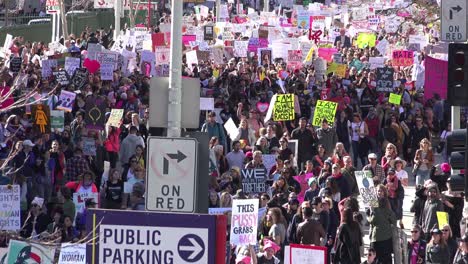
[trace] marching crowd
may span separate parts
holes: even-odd
[[[291,70],[284,57],[264,61],[257,57],[224,59],[224,64],[216,64],[210,59],[191,66],[184,60],[183,76],[199,78],[202,97],[214,97],[214,106],[222,111],[200,112],[201,130],[209,135],[210,161],[208,204],[210,208],[231,208],[233,199],[258,198],[260,207],[266,210],[258,225],[258,246],[242,247],[231,246],[229,263],[244,264],[283,263],[284,247],[292,243],[327,247],[328,263],[362,263],[392,263],[397,229],[410,229],[411,235],[407,242],[407,263],[468,263],[468,238],[465,234],[464,197],[462,193],[452,191],[448,182],[451,170],[444,140],[450,133],[450,105],[438,93],[425,100],[423,87],[416,87],[413,76],[416,68],[420,69],[427,53],[419,51],[420,64],[407,67],[395,67],[393,93],[401,95],[401,105],[389,103],[389,93],[376,91],[376,73],[365,62],[378,51],[371,47],[357,48],[356,39],[344,25],[332,46],[337,49],[348,68],[344,77],[330,73],[322,79],[316,76],[313,62]],[[93,207],[128,210],[145,210],[146,140],[151,132],[148,123],[149,116],[162,113],[149,113],[150,77],[137,70],[126,74],[120,68],[114,71],[112,80],[101,80],[99,73],[91,74],[81,88],[60,84],[53,78],[41,78],[41,62],[34,58],[47,58],[48,43],[32,42],[15,36],[1,65],[2,96],[6,95],[5,88],[18,86],[18,75],[27,75],[26,83],[10,96],[17,99],[24,95],[25,88],[36,89],[39,94],[50,93],[47,98],[35,103],[49,106],[50,110],[56,110],[61,91],[73,92],[77,95],[70,112],[64,112],[64,129],[42,132],[36,116],[32,116],[29,105],[0,111],[0,185],[15,184],[21,187],[21,237],[41,241],[77,242],[86,238],[86,211]],[[106,122],[112,109],[124,109],[124,114],[119,126],[106,125],[102,130],[91,129],[86,122],[86,105],[90,97],[104,99],[106,106]],[[89,29],[78,36],[72,35],[61,40],[66,52],[79,54],[85,59],[88,44],[99,43],[105,48],[112,48],[111,32]],[[295,94],[295,119],[287,121],[265,119],[266,111],[257,105],[270,103],[273,94]],[[249,193],[243,190],[242,169],[265,169],[268,189],[263,193]],[[318,127],[311,124],[317,101],[323,99],[323,90],[328,90],[326,99],[338,103],[334,122],[324,118]],[[370,172],[377,199],[370,205],[360,206],[361,195],[355,174],[356,170]],[[416,181],[416,193],[411,209],[414,214],[412,226],[404,226],[402,220],[405,188]],[[377,39],[404,43],[404,36],[380,31]],[[95,155],[84,154],[84,137],[95,139]],[[12,73],[7,66],[13,57],[20,57],[22,62],[20,73]],[[88,198],[79,213],[73,200],[73,193],[85,194]],[[236,137],[228,134],[223,125],[231,119],[237,125]],[[437,212],[448,212],[448,224],[439,227]],[[275,164],[267,170],[262,155],[275,155]],[[6,247],[12,234],[1,231],[0,247]],[[300,175],[307,175],[306,187],[295,179]],[[365,255],[363,237],[369,235],[370,244]],[[209,23],[214,17],[210,12],[199,24]],[[437,36],[428,33],[431,43],[438,42]],[[0,108],[7,108],[4,98],[0,97]],[[289,143],[292,139],[298,142],[294,149]],[[364,63],[364,67],[356,67],[356,61]],[[462,112],[462,128],[467,118]],[[246,36],[236,35],[239,40]]]

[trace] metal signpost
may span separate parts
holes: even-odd
[[[465,42],[467,39],[467,0],[442,0],[441,9],[441,37],[442,41],[453,42]]]
[[[197,177],[198,172],[197,168],[198,164],[198,140],[191,138],[180,138],[150,137],[148,140],[148,164],[146,184],[147,184],[146,201],[146,209],[152,211],[177,212],[193,213],[196,209],[197,193],[196,194],[198,184]]]

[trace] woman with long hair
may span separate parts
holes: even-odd
[[[398,155],[398,151],[396,146],[394,144],[390,143],[388,143],[384,154],[381,159],[381,165],[385,172],[388,172],[389,167],[390,168],[392,161],[394,161]]]
[[[339,142],[337,142],[335,146],[335,148],[333,152],[332,159],[333,164],[339,164],[341,168],[344,168],[344,164],[345,166],[343,159],[344,157],[349,155],[346,151],[343,143]]]
[[[372,247],[376,250],[377,258],[380,262],[385,264],[392,263],[393,242],[393,236],[392,225],[396,225],[396,218],[394,213],[389,206],[389,202],[383,190],[387,188],[381,184],[378,189],[381,193],[378,202],[378,207],[371,208],[373,211],[369,221],[372,226],[370,243]]]
[[[282,214],[281,209],[277,208],[270,208],[267,213],[267,218],[272,224],[269,231],[268,236],[269,237],[271,241],[275,242],[276,244],[280,246],[284,245],[285,240],[286,236],[286,227],[287,225],[283,215]]]
[[[303,201],[298,208],[297,212],[293,217],[291,222],[288,227],[287,234],[287,236],[289,243],[299,243],[296,238],[297,228],[299,224],[303,222],[304,218],[303,213],[304,208],[309,207],[310,209],[310,202],[308,201]]]
[[[446,225],[443,225],[441,230],[442,232],[442,237],[447,245],[449,250],[450,262],[448,263],[452,263],[455,256],[456,252],[458,248],[458,244],[455,237],[453,235],[452,230],[449,224],[444,224]]]
[[[53,140],[51,145],[51,149],[49,151],[48,159],[46,159],[47,165],[47,169],[50,174],[50,179],[49,179],[54,187],[54,192],[58,191],[61,186],[63,185],[65,168],[66,168],[66,161],[65,156],[61,148],[60,144],[57,140]]]
[[[353,114],[353,119],[350,126],[350,132],[352,143],[353,157],[354,167],[358,168],[358,159],[360,159],[363,167],[366,163],[366,158],[368,150],[364,152],[364,148],[359,146],[363,140],[369,133],[367,125],[361,118],[360,114],[358,113]]]
[[[317,173],[324,167],[324,163],[326,159],[327,161],[328,156],[326,152],[326,150],[323,144],[319,144],[317,147],[317,154],[313,157],[312,161],[314,166],[314,172]]]
[[[115,169],[110,169],[108,180],[104,184],[101,192],[104,196],[104,202],[105,208],[110,209],[122,209],[122,201],[124,193],[124,184],[121,179],[121,175],[119,171]]]
[[[64,222],[62,230],[62,234],[61,241],[62,243],[67,242],[76,242],[78,239],[79,234],[75,227],[73,225],[73,220],[71,216],[64,215]]]
[[[426,137],[420,141],[420,148],[416,151],[414,159],[415,164],[413,169],[416,175],[416,185],[424,184],[425,180],[429,179],[430,170],[434,162],[434,157],[432,149],[431,143]]]
[[[360,247],[363,243],[362,238],[362,234],[358,223],[354,221],[353,212],[352,208],[345,208],[343,212],[343,216],[341,219],[341,223],[338,229],[338,232],[336,236],[335,248],[335,252],[333,263],[348,264],[361,263]]]
[[[448,213],[450,217],[449,218],[449,222],[451,229],[452,236],[459,239],[462,235],[460,228],[460,224],[463,218],[464,198],[459,192],[453,192],[449,183],[446,183],[448,190],[442,192],[441,199],[443,203],[445,209],[444,211]]]
[[[450,256],[449,249],[447,245],[445,240],[443,239],[441,230],[436,228],[431,231],[432,237],[430,241],[427,245],[426,252],[426,264],[450,264]]]

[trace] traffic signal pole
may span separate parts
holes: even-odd
[[[465,165],[464,172],[465,188],[465,190],[468,185],[468,168],[467,170],[468,164],[468,121],[467,119],[466,129],[467,133],[466,135],[465,152]],[[468,195],[465,191],[465,201],[468,201]]]

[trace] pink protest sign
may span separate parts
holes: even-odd
[[[324,59],[328,62],[331,62],[333,59],[333,54],[337,53],[339,51],[335,48],[319,48],[318,51],[318,56]]]
[[[183,35],[182,37],[182,41],[185,46],[189,46],[190,44],[190,42],[195,42],[196,40],[196,35]]]
[[[414,52],[409,50],[394,50],[392,53],[392,66],[409,66],[413,65],[414,59]]]
[[[312,175],[314,174],[310,173],[306,174],[300,175],[292,177],[299,183],[301,187],[301,191],[297,196],[298,199],[301,204],[304,200],[305,191],[309,188],[308,182],[309,181],[307,180],[314,176]]]
[[[426,100],[433,97],[434,93],[438,93],[442,98],[447,98],[447,86],[448,62],[427,56],[425,59],[425,83],[424,96]]]

